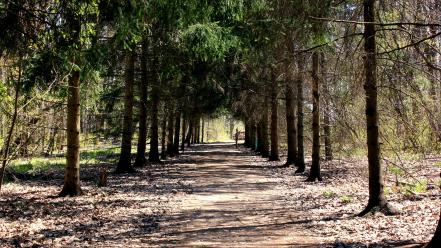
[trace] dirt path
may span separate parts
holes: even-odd
[[[283,197],[276,187],[278,179],[271,176],[267,169],[253,164],[251,157],[235,148],[233,144],[223,143],[196,146],[192,151],[188,151],[181,159],[185,163],[177,164],[180,178],[192,184],[193,193],[182,195],[182,208],[171,216],[161,221],[162,236],[158,241],[157,245],[163,245],[217,247],[257,247],[280,246],[307,247],[318,246],[320,240],[308,235],[308,231],[299,229],[302,223],[301,218],[296,218],[296,213],[283,204]]]

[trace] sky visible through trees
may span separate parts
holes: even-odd
[[[176,237],[177,243],[156,236],[171,235],[176,219],[164,217],[190,209],[196,213],[196,208],[231,212],[235,197],[248,202],[242,210],[249,218],[239,215],[230,220],[222,215],[208,217],[233,222],[239,233],[258,232],[248,226],[267,226],[257,236],[267,237],[276,246],[303,244],[313,247],[348,247],[413,245],[412,247],[441,247],[440,205],[441,169],[441,3],[436,0],[342,0],[221,0],[217,1],[183,0],[122,1],[100,0],[0,0],[0,225],[0,246],[123,246],[124,234],[112,244],[97,216],[90,226],[103,235],[95,241],[84,237],[89,230],[82,226],[65,227],[66,237],[77,237],[68,241],[42,224],[27,226],[12,219],[27,218],[33,223],[37,217],[48,225],[54,225],[65,218],[72,200],[89,201],[112,214],[111,226],[118,226],[121,208],[103,204],[98,195],[131,207],[134,215],[151,214],[138,219],[149,230],[133,228],[136,219],[121,223],[122,228],[133,230],[139,241],[135,246],[197,246],[197,234],[191,236],[192,229],[182,226],[182,236]],[[232,245],[216,243],[218,235],[206,236],[202,246],[271,246],[259,239],[231,239]],[[204,223],[194,214],[183,217],[195,228],[225,228],[221,222],[211,221]],[[418,225],[419,234],[405,235],[387,241],[380,236]],[[287,217],[307,218],[308,213],[330,223],[307,219],[313,224],[284,222]],[[320,239],[300,238],[306,228],[320,229],[320,225],[328,234],[315,233]],[[71,205],[78,218],[71,218],[72,223],[87,219],[81,206]],[[280,217],[267,209],[290,201],[293,208],[284,207]],[[369,230],[350,229],[383,221],[389,224]],[[157,205],[139,205],[120,195],[129,195]],[[283,223],[276,231],[267,227],[275,224],[266,219],[281,219]],[[312,209],[302,209],[301,201],[318,202]],[[341,239],[328,227],[332,223],[345,237]],[[236,193],[221,195],[226,186],[236,189]],[[250,222],[246,229],[235,221],[243,218]],[[265,190],[265,183],[278,187],[279,191]],[[266,198],[269,205],[250,204]],[[248,210],[263,212],[250,218]],[[49,214],[51,205],[59,215]],[[276,236],[286,237],[286,241],[274,240]],[[263,190],[261,198],[252,190]],[[39,203],[43,213],[34,212]],[[327,210],[315,216],[319,208]],[[237,137],[240,147],[233,145]],[[363,240],[361,232],[370,237]],[[204,189],[211,198],[205,199]]]

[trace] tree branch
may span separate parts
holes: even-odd
[[[441,23],[428,23],[408,22],[398,22],[388,23],[368,22],[359,21],[345,20],[327,18],[323,18],[311,16],[308,17],[314,20],[316,20],[332,22],[340,23],[344,23],[360,25],[371,24],[379,26],[409,26],[430,27],[441,27]]]
[[[381,55],[391,53],[400,50],[415,46],[427,40],[429,40],[441,35],[441,32],[439,32],[437,33],[432,35],[424,38],[415,42],[408,44],[404,46],[398,47],[394,49],[387,51],[379,53],[377,53],[377,55]]]

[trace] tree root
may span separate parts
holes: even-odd
[[[277,157],[271,156],[269,157],[269,161],[279,161],[281,160]]]
[[[280,168],[287,168],[292,167],[290,166],[294,164],[290,162],[287,162],[282,165],[277,166]]]
[[[84,193],[80,187],[81,186],[70,187],[65,185],[62,190],[58,195],[58,197],[62,197],[71,196],[69,197],[79,196],[83,194]]]
[[[138,171],[136,170],[132,167],[131,166],[129,167],[125,167],[123,168],[117,167],[115,171],[114,170],[114,174],[132,173],[136,173]]]
[[[145,166],[147,162],[147,159],[143,158],[145,159],[134,160],[136,161],[134,162],[133,167],[137,168],[141,168]]]
[[[383,203],[373,204],[369,203],[363,211],[356,215],[359,217],[362,217],[370,213],[380,212],[387,216],[391,216],[396,215],[400,212],[399,211],[387,203]]]
[[[306,180],[306,182],[315,182],[316,180],[319,181],[323,181],[322,177],[320,176],[309,176]]]
[[[162,162],[159,158],[157,159],[148,159],[148,162],[151,164],[161,164]]]

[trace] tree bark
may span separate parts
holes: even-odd
[[[375,38],[376,34],[375,25],[371,23],[375,22],[375,0],[364,0],[364,22],[365,20],[364,43],[365,56],[364,61],[365,79],[366,113],[367,135],[368,158],[369,170],[369,198],[367,206],[358,216],[363,216],[373,210],[377,209],[389,215],[394,214],[394,212],[388,205],[384,197],[383,184],[383,173],[381,169],[378,118],[377,95],[377,83],[376,40]]]
[[[199,144],[200,142],[200,136],[201,122],[201,118],[198,116],[196,119],[196,121],[197,125],[196,123],[195,138],[196,138],[195,143]]]
[[[172,156],[174,156],[174,122],[175,114],[172,106],[168,113],[167,140],[167,155]]]
[[[48,143],[48,145],[45,153],[45,157],[48,157],[52,155],[53,153],[54,148],[55,144],[55,139],[58,131],[58,127],[52,127],[52,128],[50,136]]]
[[[131,151],[132,145],[131,145],[133,129],[133,95],[134,73],[134,68],[136,53],[132,51],[126,53],[125,82],[124,93],[124,110],[123,129],[121,147],[121,152],[119,160],[115,173],[127,173],[134,172],[134,169],[131,164]]]
[[[257,151],[257,127],[255,121],[252,121],[251,126],[251,146],[252,150]]]
[[[179,153],[179,148],[180,142],[179,144],[180,139],[181,121],[181,111],[178,109],[177,108],[175,115],[175,129],[174,138],[173,151],[174,155],[178,155]]]
[[[141,61],[141,79],[138,84],[139,88],[140,95],[139,108],[139,127],[138,136],[137,155],[134,163],[134,167],[141,167],[145,165],[146,161],[145,152],[146,154],[147,130],[147,110],[148,98],[147,100],[148,74],[147,62],[148,54],[148,46],[147,39],[145,39],[142,44]]]
[[[164,112],[162,120],[161,129],[161,159],[166,159],[166,147],[167,129],[167,112],[165,106],[164,108]]]
[[[262,138],[261,151],[261,156],[265,158],[269,157],[270,152],[269,145],[268,125],[269,113],[269,97],[265,96],[264,102],[264,106],[262,115],[262,119],[261,126],[260,125],[261,130],[260,130]]]
[[[296,81],[297,91],[297,149],[297,161],[296,166],[298,167],[295,173],[303,173],[305,170],[304,146],[304,114],[303,110],[304,100],[303,92],[304,70],[304,59],[303,55],[299,55],[297,64],[298,68],[298,73]]]
[[[210,131],[209,133],[210,127],[210,119],[207,120],[206,135],[206,142],[209,142],[209,135]]]
[[[313,142],[312,149],[312,163],[309,176],[307,180],[308,181],[322,180],[320,173],[320,113],[320,101],[319,88],[320,80],[318,72],[319,70],[319,52],[315,51],[312,56],[312,90],[313,100],[312,123]]]
[[[257,122],[256,135],[257,140],[256,151],[257,152],[261,154],[262,152],[262,138],[263,140],[262,131],[262,119]]]
[[[56,113],[55,109],[52,109],[52,113],[49,126],[51,127],[51,131],[49,135],[49,138],[46,150],[44,153],[45,158],[46,157],[49,157],[53,152],[55,144],[55,139],[58,131],[58,127],[56,121],[57,111]]]
[[[195,144],[196,142],[196,132],[197,124],[196,119],[194,116],[192,119],[192,133],[190,137],[191,137],[191,144]]]
[[[255,129],[253,127],[253,122],[251,119],[249,122],[249,149],[250,147],[253,151],[254,149],[254,144],[253,140],[254,138],[253,131],[255,131]]]
[[[196,137],[197,139],[196,132],[197,126],[197,122],[195,117],[193,117],[192,133],[191,138],[191,144],[195,144],[196,142]]]
[[[234,140],[234,121],[232,117],[230,120],[229,118],[229,129],[230,139]]]
[[[183,115],[182,133],[181,147],[181,151],[184,151],[185,147],[186,136],[187,122],[187,117],[185,113]]]
[[[204,117],[202,117],[201,136],[201,143],[204,143],[204,137],[205,121]]]
[[[246,147],[250,147],[249,141],[250,127],[248,118],[244,118],[245,130],[245,137],[244,146]]]
[[[74,69],[71,74],[68,83],[67,110],[66,136],[67,138],[66,164],[64,178],[64,185],[59,195],[60,197],[69,196],[77,196],[82,194],[83,192],[80,186],[80,69]],[[81,22],[71,13],[66,14],[66,20],[72,27],[72,33],[73,43],[79,46],[81,27]],[[71,61],[77,65],[79,60],[74,56]]]
[[[187,143],[187,147],[190,147],[192,142],[192,138],[193,138],[192,136],[194,123],[193,119],[189,118],[189,127],[187,133],[186,141]]]
[[[156,163],[160,162],[159,151],[159,144],[158,121],[158,111],[160,98],[159,93],[159,88],[157,75],[155,73],[155,78],[152,84],[151,96],[152,100],[151,115],[150,147],[149,156],[149,161],[155,163]]]
[[[278,94],[278,84],[276,80],[276,78],[273,74],[272,80],[271,101],[271,148],[269,160],[272,161],[278,161],[279,159],[279,144],[278,123],[278,98],[277,100]]]
[[[286,114],[287,136],[287,144],[288,148],[287,155],[287,160],[284,166],[284,168],[296,163],[297,159],[297,134],[296,121],[295,114],[296,116],[295,103],[295,97],[294,88],[290,77],[285,80],[285,86],[286,108]]]
[[[80,184],[80,71],[73,71],[68,81],[68,89],[67,112],[67,124],[66,122],[67,130],[66,129],[67,142],[66,163],[64,179],[64,185],[59,195],[60,197],[69,196],[77,196],[83,194]]]

